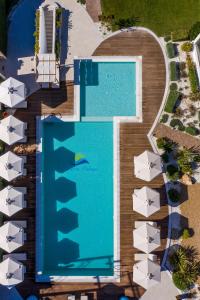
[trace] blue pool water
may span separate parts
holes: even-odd
[[[80,92],[81,114],[82,117],[103,117],[126,116],[136,116],[136,63],[132,62],[94,62],[90,60],[82,60],[80,64]]]
[[[42,271],[43,275],[72,276],[113,276],[113,253],[114,249],[113,234],[113,128],[112,122],[43,122],[42,134],[43,138],[42,147],[42,239]]]

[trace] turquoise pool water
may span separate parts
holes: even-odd
[[[42,143],[42,177],[42,239],[38,242],[43,244],[41,245],[42,253],[37,254],[42,256],[42,274],[48,276],[54,275],[61,276],[113,276],[113,253],[114,249],[113,232],[113,122],[43,122],[42,129],[43,142]]]
[[[93,62],[90,60],[82,60],[80,63],[80,89],[81,117],[99,117],[130,116],[136,116],[136,63],[132,62]]]

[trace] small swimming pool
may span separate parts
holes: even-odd
[[[136,62],[130,61],[97,61],[84,59],[80,61],[80,114],[83,119],[93,117],[91,118],[97,117],[98,119],[103,118],[103,120],[119,116],[136,116]]]
[[[113,123],[109,122],[42,122],[42,134],[43,138],[42,145],[42,209],[41,216],[42,220],[41,237],[41,249],[40,258],[42,275],[51,276],[113,276],[113,261],[114,245],[113,228],[114,228],[113,215]]]

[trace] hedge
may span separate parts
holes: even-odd
[[[184,131],[185,130],[185,126],[183,124],[179,119],[172,119],[170,123],[170,126],[174,128],[176,128],[181,131]]]
[[[165,112],[172,113],[173,113],[175,106],[177,101],[180,96],[180,93],[178,91],[172,90],[171,90],[168,96],[167,101],[165,108]]]
[[[185,132],[193,136],[195,136],[199,134],[199,132],[197,128],[193,126],[188,126],[187,128],[186,126]]]
[[[175,203],[179,201],[180,199],[180,194],[176,189],[172,188],[169,190],[168,191],[168,195],[171,201]]]
[[[186,60],[187,62],[188,70],[188,74],[191,87],[192,93],[196,93],[199,89],[199,84],[197,75],[195,65],[192,60],[190,56],[188,56]]]
[[[175,51],[174,44],[170,42],[166,44],[167,53],[169,58],[174,58],[175,56]]]
[[[171,61],[173,62],[170,62],[170,79],[171,81],[175,81],[179,79],[178,73],[177,70],[177,63],[175,61]]]
[[[177,41],[183,41],[188,39],[188,31],[184,29],[179,29],[181,30],[178,30],[171,32],[171,37],[172,41],[176,42]]]

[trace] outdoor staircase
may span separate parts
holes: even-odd
[[[53,11],[51,10],[46,9],[44,13],[45,15],[45,25],[46,37],[47,53],[53,53],[54,51],[54,49],[52,49],[53,35]]]

